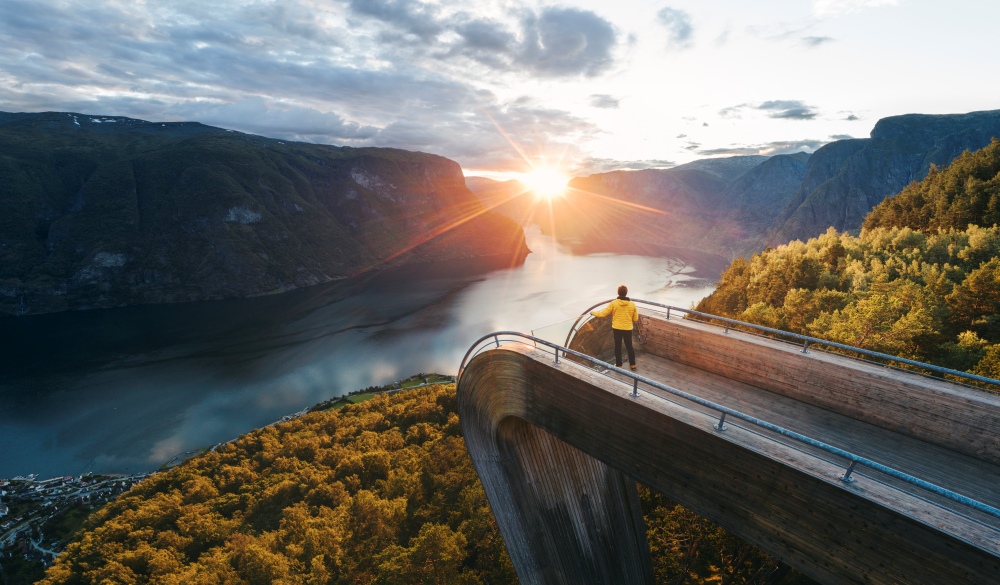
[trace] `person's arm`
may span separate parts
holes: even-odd
[[[638,313],[636,305],[633,302],[632,307],[632,319],[633,323],[637,323],[638,321]]]
[[[602,318],[608,316],[613,310],[613,301],[608,304],[605,308],[599,311],[591,311],[591,315],[595,317]]]

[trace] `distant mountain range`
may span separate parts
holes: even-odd
[[[391,265],[475,257],[501,265],[520,262],[527,253],[522,228],[506,217],[487,211],[466,187],[459,164],[439,156],[392,149],[335,147],[282,141],[191,123],[153,123],[135,119],[67,113],[0,114],[0,316],[147,303],[229,298],[273,293],[340,278]]]
[[[814,237],[832,226],[839,230],[858,230],[866,214],[886,197],[926,176],[931,164],[945,166],[965,150],[977,150],[989,144],[992,137],[1000,137],[1000,110],[953,115],[904,115],[879,120],[869,138],[834,141],[811,154],[734,157],[702,160],[665,170],[617,171],[573,179],[569,196],[554,200],[551,206],[535,204],[534,196],[516,182],[502,183],[470,177],[467,183],[486,205],[522,223],[538,223],[543,230],[568,239],[600,238],[653,241],[666,245],[714,252],[731,258],[748,254],[793,240]]]
[[[831,225],[841,231],[858,229],[867,213],[888,196],[898,193],[906,186],[927,176],[930,165],[945,166],[966,150],[975,151],[987,146],[994,137],[1000,138],[1000,110],[951,115],[920,115],[914,114],[885,118],[876,123],[870,138],[834,142],[819,149],[811,156],[802,184],[788,202],[781,214],[776,228],[768,233],[765,242],[768,246],[815,236]]]

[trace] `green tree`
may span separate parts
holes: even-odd
[[[970,328],[985,339],[995,343],[1000,341],[1000,259],[993,257],[990,261],[970,272],[963,282],[945,299],[957,325]]]

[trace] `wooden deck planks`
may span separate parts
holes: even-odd
[[[662,357],[829,410],[993,463],[1000,464],[1000,397],[948,383],[853,360],[841,356],[813,351],[803,355],[796,346],[735,331],[725,334],[717,327],[680,319],[667,320],[644,314],[640,319],[646,351]]]
[[[538,493],[560,493],[565,501],[574,501],[573,484],[597,485],[577,480],[581,472],[597,477],[589,464],[559,458],[533,446],[537,440],[501,431],[512,448],[527,450],[535,468],[577,466],[578,470],[549,470],[541,474],[483,473],[484,465],[510,465],[510,456],[493,459],[489,427],[513,416],[655,488],[826,583],[860,582],[883,583],[993,583],[1000,572],[1000,533],[974,521],[862,476],[854,485],[837,481],[839,466],[735,425],[725,432],[712,430],[713,417],[691,408],[645,396],[637,400],[628,397],[632,387],[571,363],[553,364],[550,356],[529,350],[499,348],[473,359],[459,383],[459,407],[467,441],[500,524],[530,522],[544,512],[543,498],[532,497],[528,508],[511,507],[511,497],[541,488],[517,483],[555,482]],[[644,376],[662,367],[662,373],[710,388],[720,380],[695,371],[678,369],[645,356],[639,360]],[[571,552],[558,544],[566,529],[560,521],[547,531],[563,565],[573,565]],[[505,530],[505,539],[526,543],[539,540]],[[766,396],[737,395],[750,409]],[[633,557],[623,542],[617,543],[619,558]],[[564,582],[550,574],[542,582]],[[533,523],[534,530],[545,532],[543,524]],[[604,582],[597,576],[585,582]],[[496,483],[501,474],[507,483]]]
[[[832,445],[962,494],[1000,509],[1000,466],[962,454],[821,408],[644,352],[637,359],[641,374],[672,387]],[[843,461],[838,457],[744,422],[731,419],[726,422],[752,429],[776,440],[830,460]],[[985,521],[1000,526],[1000,520],[971,510],[964,505],[923,493],[940,504],[980,518]],[[640,389],[704,412],[714,412],[707,408],[651,387],[640,385]],[[890,481],[887,477],[873,470],[860,469],[856,472]],[[918,488],[906,486],[908,490],[923,491]]]

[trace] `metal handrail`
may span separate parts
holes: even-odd
[[[559,364],[559,351],[631,378],[633,382],[632,398],[638,398],[638,386],[639,382],[693,402],[721,413],[720,422],[712,427],[719,431],[726,431],[725,419],[727,415],[846,459],[851,463],[838,478],[846,484],[854,481],[851,476],[858,464],[868,467],[905,482],[922,488],[1000,519],[1000,509],[994,507],[866,458],[730,408],[699,397],[604,362],[593,357],[521,332],[513,331],[498,331],[485,335],[473,343],[464,356],[458,372],[457,386],[460,384],[467,362],[485,349],[487,345],[480,346],[484,341],[492,340],[498,349],[501,345],[500,336],[520,337],[548,347],[554,350],[555,364]]]
[[[1000,380],[891,355],[822,339],[710,314],[674,306],[638,299],[630,299],[634,302],[667,309],[667,320],[671,311],[677,311],[691,315],[725,323],[726,331],[732,326],[744,327],[797,340],[803,343],[802,352],[806,354],[809,344],[825,346],[851,352],[878,359],[905,364],[941,374],[954,376],[993,385],[1000,389]],[[590,311],[615,299],[611,299],[594,305],[584,311],[576,320],[567,335],[565,346],[569,346],[572,338],[582,320],[590,315]],[[855,359],[850,356],[844,356]]]

